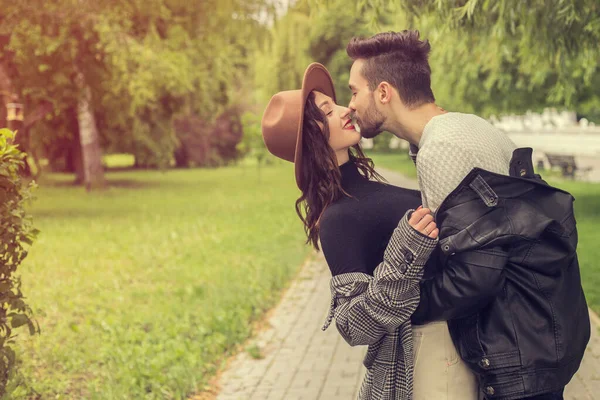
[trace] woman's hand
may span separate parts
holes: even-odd
[[[439,229],[438,229],[433,216],[430,209],[420,207],[413,212],[409,220],[409,224],[416,230],[425,235],[433,239],[437,238],[439,234]]]

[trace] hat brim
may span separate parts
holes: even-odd
[[[312,63],[307,68],[304,75],[302,86],[302,99],[301,112],[299,118],[298,132],[297,136],[294,160],[296,181],[299,188],[302,189],[302,165],[303,125],[304,113],[308,96],[313,91],[318,91],[330,97],[336,102],[335,90],[332,78],[326,67],[319,63]]]

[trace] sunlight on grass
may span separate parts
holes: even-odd
[[[108,154],[103,156],[103,163],[106,167],[111,168],[126,168],[133,167],[135,163],[135,157],[131,154],[122,153],[120,154]]]

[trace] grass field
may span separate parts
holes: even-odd
[[[598,243],[600,236],[597,229],[600,225],[600,184],[574,181],[561,179],[556,172],[542,172],[542,176],[553,185],[568,191],[575,197],[575,211],[577,220],[579,239],[578,254],[584,289],[588,303],[593,310],[600,314],[600,247]],[[411,159],[403,153],[370,153],[366,154],[373,159],[376,167],[382,167],[399,172],[411,177],[416,177],[416,171]]]
[[[18,352],[25,384],[15,392],[13,398],[70,399],[179,399],[201,390],[227,354],[252,334],[251,323],[277,301],[280,292],[299,268],[310,251],[304,244],[304,233],[293,207],[298,192],[294,182],[292,165],[287,164],[264,168],[259,181],[256,167],[232,167],[210,170],[140,171],[109,173],[110,189],[104,193],[91,194],[70,185],[72,177],[57,175],[44,176],[31,211],[41,233],[21,269],[24,290],[41,326],[42,334],[31,338],[23,332],[18,339]]]

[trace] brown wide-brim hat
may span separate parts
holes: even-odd
[[[333,81],[327,69],[321,63],[311,63],[305,71],[301,90],[281,91],[272,97],[264,112],[261,124],[264,142],[269,152],[278,157],[291,162],[295,163],[295,176],[298,187],[302,190],[302,141],[303,136],[302,132],[305,107],[308,96],[313,91],[318,91],[332,98],[335,103],[336,99]]]

